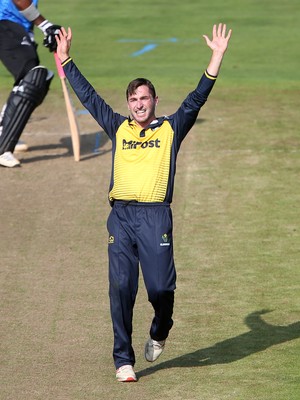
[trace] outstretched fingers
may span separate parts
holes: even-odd
[[[226,51],[229,39],[230,39],[232,32],[231,28],[227,33],[227,25],[222,23],[217,24],[219,25],[215,24],[213,25],[212,34],[212,39],[211,41],[207,35],[203,35],[204,38],[207,44],[211,49],[216,51],[218,50],[222,52]]]
[[[72,34],[71,28],[68,28],[68,32],[63,26],[56,37],[57,45],[57,53],[59,57],[62,61],[69,57],[69,51],[71,46]]]
[[[230,32],[230,36],[232,30],[230,29],[226,37],[227,26],[226,24],[220,23],[219,23],[217,31],[217,36],[220,37],[221,37],[226,39]]]

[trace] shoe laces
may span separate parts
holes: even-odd
[[[161,341],[158,341],[152,340],[152,344],[154,348],[158,350],[162,349],[165,345],[165,340]]]

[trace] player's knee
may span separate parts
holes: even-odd
[[[14,87],[7,101],[6,107],[2,117],[1,118],[1,137],[0,154],[6,151],[13,151],[14,147],[22,132],[31,114],[37,106],[41,104],[47,94],[52,79],[54,75],[52,72],[41,66],[37,66],[30,70],[20,82],[19,84]]]
[[[47,94],[52,80],[54,75],[53,72],[42,66],[36,66],[29,71],[21,81],[19,85],[16,88],[16,94],[23,98],[27,100],[36,107],[42,103]]]
[[[149,302],[154,303],[173,303],[174,301],[174,291],[173,289],[153,288],[152,289],[148,291],[148,298]]]

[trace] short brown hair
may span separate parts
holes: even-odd
[[[147,86],[149,89],[154,99],[156,97],[156,93],[154,85],[148,79],[142,78],[138,78],[133,80],[128,84],[128,86],[126,90],[126,97],[127,101],[129,97],[130,96],[135,93],[138,87],[143,86]]]

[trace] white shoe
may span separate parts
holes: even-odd
[[[16,166],[20,165],[20,161],[15,158],[11,152],[6,152],[0,155],[0,165],[11,168]]]
[[[116,372],[116,377],[119,382],[136,382],[137,380],[137,378],[134,371],[132,366],[130,365],[123,365],[125,366],[121,366]]]
[[[18,153],[19,152],[24,152],[28,150],[28,145],[24,142],[20,140],[19,140],[16,146],[15,147],[14,152]]]
[[[152,362],[153,362],[160,356],[164,349],[166,340],[160,341],[156,341],[150,338],[149,338],[145,345],[145,357],[147,361]]]

